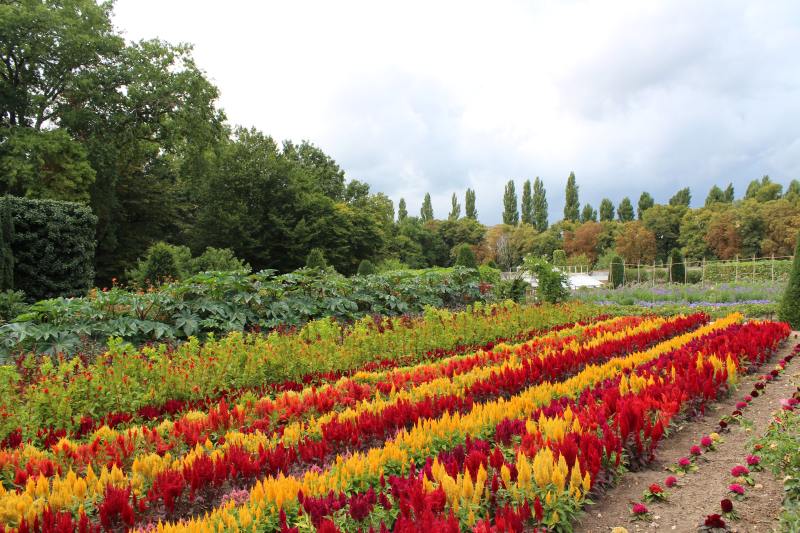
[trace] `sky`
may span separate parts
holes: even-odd
[[[597,207],[604,196],[617,203],[626,195],[635,203],[643,189],[663,203],[679,188],[691,186],[693,205],[701,205],[711,185],[733,183],[739,198],[751,180],[766,174],[785,185],[800,174],[800,1],[538,1],[534,2],[396,1],[117,0],[114,22],[129,40],[154,38],[194,44],[194,59],[221,91],[220,105],[232,124],[258,128],[278,140],[310,140],[335,159],[350,178],[365,181],[397,202],[404,197],[410,213],[417,215],[425,192],[431,192],[436,217],[445,218],[455,191],[462,205],[465,188],[474,188],[479,219],[486,224],[500,223],[504,183],[513,178],[519,195],[525,179],[543,178],[553,221],[562,218],[566,177],[575,171],[582,201]]]

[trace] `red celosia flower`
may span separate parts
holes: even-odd
[[[705,526],[715,528],[725,528],[726,524],[722,518],[719,514],[711,514],[706,517],[704,524]]]
[[[750,472],[748,468],[742,465],[737,465],[731,469],[731,475],[734,477],[738,477],[746,475],[748,475]]]
[[[739,484],[735,483],[730,485],[729,486],[729,491],[738,495],[743,495],[745,494],[745,490],[743,486]]]
[[[679,457],[678,464],[682,467],[686,467],[690,465],[691,465],[691,461],[687,458],[685,457],[681,457],[680,459]]]
[[[737,402],[735,406],[736,408],[736,409],[740,410],[747,407],[747,402],[741,401],[739,402]]]
[[[669,488],[673,487],[673,486],[677,485],[677,478],[674,476],[668,476],[665,480],[665,485]]]
[[[693,455],[698,456],[702,454],[702,451],[700,447],[696,445],[693,445],[690,450],[690,454]]]
[[[762,459],[758,456],[754,455],[748,455],[746,458],[747,462],[749,466],[755,466],[760,464],[761,460]]]
[[[632,507],[632,513],[635,515],[643,515],[648,513],[649,512],[647,508],[644,504],[639,503],[635,503]]]
[[[659,494],[663,492],[663,490],[661,486],[656,483],[650,485],[649,490],[651,493],[655,494]]]
[[[710,447],[713,445],[713,441],[710,436],[703,436],[701,439],[701,445],[704,447]]]
[[[733,511],[733,504],[730,499],[725,499],[721,500],[721,508],[724,514],[725,513],[729,513]]]

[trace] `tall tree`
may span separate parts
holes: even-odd
[[[503,213],[503,223],[506,224],[516,226],[519,222],[519,218],[518,201],[513,180],[509,180],[505,188],[503,199],[503,204],[504,208]]]
[[[624,223],[622,231],[616,241],[616,248],[617,252],[624,257],[627,263],[648,263],[654,260],[657,252],[656,245],[656,238],[653,232],[647,229],[641,221],[633,221]]]
[[[765,202],[777,199],[782,195],[782,187],[780,184],[772,182],[771,178],[767,175],[764,175],[761,180],[753,180],[748,186],[745,196],[746,199],[754,199],[759,202]]]
[[[779,306],[778,312],[778,316],[780,320],[787,322],[795,329],[800,328],[800,234],[798,234],[791,273],[782,299]]]
[[[656,237],[657,251],[657,259],[665,262],[670,251],[678,246],[678,240],[680,228],[681,218],[686,209],[682,206],[672,206],[656,205],[644,212],[643,221],[645,227],[654,233]]]
[[[477,220],[477,211],[475,201],[476,200],[475,193],[473,189],[467,188],[465,195],[465,211],[466,217],[473,220]]]
[[[578,189],[574,172],[571,172],[567,181],[565,194],[566,198],[564,210],[564,219],[573,222],[578,221],[580,213],[580,207]]]
[[[430,193],[426,193],[423,202],[420,213],[422,222],[426,222],[434,220],[434,215],[433,211],[431,198]]]
[[[613,203],[608,198],[603,198],[600,204],[599,211],[599,216],[601,221],[613,221],[615,214],[615,209]]]
[[[624,197],[621,201],[617,209],[618,219],[622,222],[626,222],[633,221],[635,215],[633,206],[630,199],[628,197]]]
[[[523,187],[523,191],[521,201],[521,219],[523,224],[534,224],[534,206],[530,180],[525,180]]]
[[[453,193],[451,199],[451,209],[448,215],[448,220],[459,220],[461,213],[461,206],[458,200],[456,193]]]
[[[543,181],[537,176],[534,181],[533,190],[533,215],[534,225],[539,232],[544,232],[548,227],[548,203],[546,197],[546,191],[543,184]]]
[[[716,185],[714,185],[710,190],[705,201],[705,207],[708,207],[716,203],[725,203],[725,193],[721,188]]]
[[[784,195],[784,198],[791,201],[797,201],[800,197],[800,181],[793,179],[790,183]]]
[[[729,183],[727,187],[725,188],[724,193],[724,202],[727,203],[733,203],[734,199],[734,187],[732,183]]]
[[[643,192],[641,193],[638,203],[637,218],[642,221],[644,212],[653,207],[655,204],[653,197],[647,192]]]
[[[398,222],[400,222],[407,218],[408,214],[406,202],[404,198],[401,198],[398,204],[398,212],[397,216],[398,218]]]
[[[676,192],[676,193],[669,201],[669,205],[674,206],[684,206],[688,207],[691,201],[691,197],[690,188],[686,187]]]
[[[581,212],[581,222],[591,222],[589,221],[597,222],[597,212],[591,205],[587,203],[584,206]]]

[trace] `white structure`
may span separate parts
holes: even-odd
[[[567,273],[570,289],[574,290],[581,288],[595,288],[604,286],[604,282],[586,273]],[[535,277],[527,273],[517,272],[515,273],[504,273],[504,277],[508,279],[517,276],[529,283],[534,288],[538,287],[538,282]]]

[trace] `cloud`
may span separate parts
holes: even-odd
[[[115,23],[133,39],[154,37],[194,43],[196,59],[222,91],[221,103],[233,123],[256,126],[277,138],[309,139],[331,154],[353,178],[364,180],[396,201],[405,196],[412,214],[418,210],[425,192],[431,192],[437,216],[446,215],[451,193],[474,187],[481,221],[499,223],[505,181],[544,178],[553,221],[561,216],[566,175],[575,170],[582,198],[597,207],[603,196],[618,202],[625,194],[635,200],[643,189],[665,202],[680,187],[691,185],[695,204],[701,204],[710,186],[733,181],[740,195],[749,181],[766,173],[784,183],[800,176],[800,137],[796,125],[800,108],[800,5],[795,2],[601,2],[406,2],[400,3],[299,1],[295,2],[227,2],[193,1],[117,0]]]

